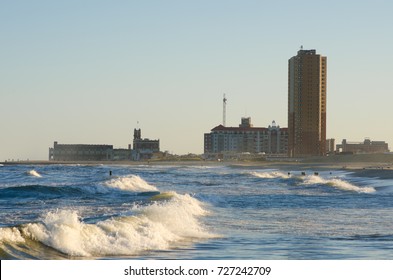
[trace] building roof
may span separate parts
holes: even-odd
[[[54,146],[58,148],[113,148],[113,145],[103,144],[58,144],[56,141],[54,145]]]
[[[210,131],[265,131],[266,129],[267,128],[249,127],[225,127],[222,125],[220,125],[215,127]]]
[[[244,132],[248,132],[267,131],[268,129],[269,128],[261,127],[224,127],[223,125],[219,125],[210,130],[213,132],[224,131],[229,131]],[[285,131],[288,129],[286,128],[281,128],[279,129]]]

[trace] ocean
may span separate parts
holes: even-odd
[[[323,170],[279,168],[267,168],[252,166],[222,165],[206,165],[201,164],[191,166],[143,165],[0,165],[0,259],[94,259],[139,259],[143,260],[156,259],[208,260],[213,259],[321,260],[363,259],[370,260],[393,260],[393,170],[384,170],[383,177],[380,170],[357,171],[328,169]]]

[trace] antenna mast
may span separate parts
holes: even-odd
[[[224,92],[223,101],[223,125],[225,128],[226,124],[226,104],[227,100]]]

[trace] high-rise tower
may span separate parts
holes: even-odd
[[[296,56],[289,59],[288,80],[288,132],[289,136],[288,151],[289,156],[293,157],[298,156],[321,156],[326,154],[326,117],[327,63],[326,57],[316,54],[316,50],[305,50],[301,49]]]

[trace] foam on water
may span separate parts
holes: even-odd
[[[13,228],[0,228],[0,243],[4,242],[7,243],[21,243],[25,241],[25,240],[22,236],[20,231],[16,228],[15,227]]]
[[[388,259],[392,259],[392,224],[386,221],[392,220],[391,202],[393,198],[393,174],[387,171],[384,178],[376,178],[379,172],[317,169],[319,177],[312,168],[295,170],[287,177],[289,169],[279,169],[274,167],[220,166],[210,170],[161,166],[86,166],[52,165],[36,166],[16,165],[0,168],[0,259],[179,259]],[[42,174],[42,179],[26,174],[32,168]],[[114,170],[117,176],[108,176],[108,170]],[[295,164],[290,168],[299,168]]]
[[[84,223],[76,211],[72,210],[60,210],[46,214],[41,223],[30,223],[22,226],[20,230],[16,228],[7,228],[0,231],[1,239],[22,242],[24,236],[42,243],[70,256],[82,256],[86,257],[97,256],[124,255],[133,255],[146,250],[164,250],[176,245],[176,242],[185,241],[190,242],[194,239],[215,237],[199,223],[199,217],[206,215],[207,211],[203,207],[202,203],[188,195],[181,195],[173,192],[170,200],[156,202],[143,206],[133,206],[128,215],[105,220],[92,224]]]
[[[282,178],[284,179],[289,178],[288,174],[282,173],[284,172],[274,171],[266,171],[264,172],[251,172],[250,174],[253,176],[260,178],[271,179]]]
[[[376,190],[372,187],[361,187],[351,184],[351,183],[341,179],[337,178],[325,179],[319,176],[312,175],[310,176],[306,176],[304,179],[304,184],[308,185],[321,184],[331,186],[337,189],[343,190],[346,191],[351,191],[361,193],[372,193]]]
[[[130,175],[128,176],[118,177],[105,182],[105,185],[112,188],[123,190],[136,192],[141,191],[157,191],[156,187],[151,185],[144,180],[140,177],[136,175]]]
[[[35,170],[34,169],[29,171],[28,170],[27,174],[34,177],[42,177],[41,174],[40,174]]]

